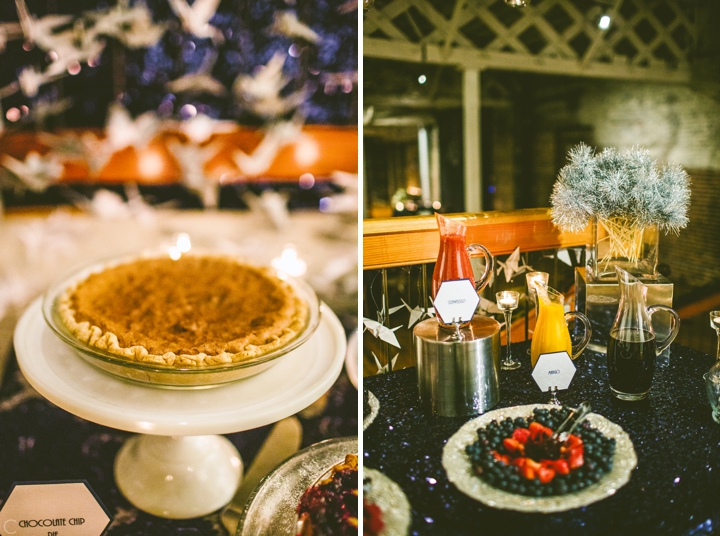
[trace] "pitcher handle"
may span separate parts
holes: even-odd
[[[664,311],[669,313],[673,319],[672,324],[671,331],[667,338],[660,345],[656,340],[656,351],[657,355],[663,352],[673,341],[677,335],[680,327],[680,319],[678,314],[674,310],[667,306],[661,305],[654,305],[647,308],[648,313],[652,317],[653,314],[658,311]]]
[[[589,320],[583,313],[576,311],[571,311],[564,314],[566,323],[574,317],[580,320],[585,328],[585,333],[583,338],[577,345],[573,345],[572,350],[572,358],[573,360],[577,358],[587,346],[592,336],[592,328]]]
[[[480,279],[475,281],[476,292],[482,290],[488,282],[491,275],[492,275],[494,268],[494,258],[487,248],[485,246],[478,244],[469,244],[466,249],[469,255],[472,256],[477,253],[483,253],[486,259],[485,269]]]

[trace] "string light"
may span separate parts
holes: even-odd
[[[603,30],[607,30],[610,26],[611,20],[610,16],[606,14],[603,14],[600,19],[598,25],[599,28]]]

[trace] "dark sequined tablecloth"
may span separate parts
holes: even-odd
[[[106,536],[226,536],[227,532],[221,524],[218,511],[200,518],[181,520],[164,519],[147,514],[133,507],[119,492],[113,477],[113,465],[116,454],[126,439],[133,434],[92,423],[75,416],[50,403],[28,385],[13,358],[8,366],[4,383],[0,392],[0,508],[14,482],[44,482],[62,480],[86,480],[114,518]],[[358,393],[343,372],[328,393],[319,402],[297,415],[303,427],[302,448],[328,438],[357,435]],[[226,435],[239,451],[247,470],[272,427],[266,426],[257,429]]]
[[[586,399],[592,402],[593,411],[622,426],[632,439],[639,462],[628,484],[611,497],[586,507],[556,514],[528,514],[492,509],[460,493],[448,480],[441,462],[442,450],[448,439],[470,418],[452,418],[427,416],[420,410],[415,368],[364,379],[364,388],[370,390],[380,401],[379,415],[364,433],[364,461],[367,466],[380,470],[400,485],[409,499],[413,518],[410,535],[520,535],[527,536],[568,534],[591,535],[676,535],[689,536],[720,533],[720,426],[713,421],[702,378],[715,359],[681,345],[673,345],[669,363],[658,368],[648,400],[633,403],[617,401],[609,392],[605,355],[587,351],[576,363],[578,370],[569,390],[558,393],[561,403],[574,406]],[[501,400],[497,407],[548,402],[548,395],[540,392],[532,378],[526,343],[519,343],[512,352],[522,360],[522,367],[518,371],[501,371]]]

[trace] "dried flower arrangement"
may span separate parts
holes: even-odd
[[[637,147],[621,152],[614,148],[607,148],[598,154],[582,143],[569,151],[569,163],[560,171],[551,196],[553,222],[563,231],[578,232],[585,228],[593,217],[606,229],[610,240],[610,248],[601,262],[607,263],[609,258],[622,257],[631,262],[637,262],[642,246],[642,230],[653,226],[668,232],[677,233],[688,224],[687,211],[690,200],[689,176],[680,165],[667,164],[660,168],[647,150]]]

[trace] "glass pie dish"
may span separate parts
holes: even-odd
[[[282,346],[257,356],[230,363],[197,366],[187,365],[167,365],[133,360],[87,344],[73,334],[62,319],[58,306],[66,291],[93,274],[118,265],[140,259],[161,257],[164,253],[153,252],[148,254],[129,256],[91,264],[76,271],[53,284],[43,296],[42,310],[45,321],[58,338],[73,349],[84,360],[105,372],[123,380],[170,389],[196,389],[213,387],[246,378],[262,372],[275,364],[279,358],[296,349],[310,338],[315,331],[321,319],[320,303],[313,289],[305,282],[291,277],[278,270],[267,268],[267,273],[290,285],[296,294],[307,306],[307,316],[303,328],[290,340]],[[193,251],[192,255],[227,257],[245,264],[242,260],[223,254]]]
[[[358,452],[358,437],[345,437],[325,440],[307,447],[293,455],[261,480],[248,499],[243,510],[237,531],[235,536],[294,535],[297,527],[297,506],[305,490],[330,472],[332,467],[344,460],[347,454]]]

